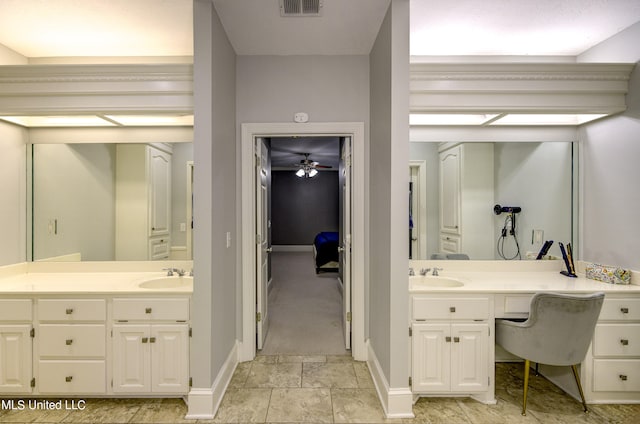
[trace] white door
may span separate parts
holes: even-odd
[[[450,366],[451,357],[450,353],[451,347],[450,324],[446,323],[422,323],[412,325],[412,388],[414,392],[444,392],[450,390]]]
[[[32,340],[30,335],[31,325],[4,325],[0,326],[0,393],[30,393],[31,389],[30,385],[32,364]]]
[[[256,243],[256,311],[257,333],[257,349],[262,349],[264,345],[269,324],[268,305],[268,292],[267,288],[268,280],[268,257],[270,250],[269,246],[268,227],[268,188],[267,184],[268,168],[268,149],[261,138],[256,138],[256,145],[255,149],[256,155]]]
[[[150,347],[151,345],[152,387],[152,392],[175,393],[184,393],[188,392],[188,379],[189,370],[188,361],[189,357],[188,348],[189,343],[188,336],[188,324],[176,324],[156,325],[151,326]]]
[[[452,347],[451,390],[461,392],[482,392],[487,390],[489,385],[488,376],[488,365],[489,326],[485,323],[472,324],[452,324],[452,336],[453,340]]]
[[[342,195],[343,213],[342,220],[343,224],[339,250],[340,251],[343,288],[343,324],[345,344],[345,349],[351,349],[351,321],[352,317],[351,310],[351,138],[346,136],[342,147],[341,158],[343,165],[343,180]]]
[[[149,212],[150,216],[150,236],[164,235],[168,235],[170,231],[171,179],[171,155],[149,146],[149,156],[150,188],[150,208]]]
[[[460,145],[440,154],[440,215],[441,231],[456,234],[460,234]]]
[[[113,325],[113,393],[124,393],[151,392],[150,375],[150,325]]]

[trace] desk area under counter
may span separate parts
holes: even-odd
[[[0,371],[0,394],[4,397],[24,396],[47,397],[54,395],[104,397],[131,395],[149,397],[185,396],[189,389],[189,353],[193,278],[188,275],[192,265],[190,261],[172,261],[166,264],[161,262],[44,264],[32,263],[0,267],[0,346],[3,363],[11,365]],[[184,275],[168,277],[165,267],[187,270]]]
[[[561,261],[409,261],[415,276],[409,276],[410,311],[409,316],[412,390],[416,399],[421,396],[469,396],[483,403],[495,403],[495,361],[514,360],[495,343],[495,319],[527,318],[531,298],[536,292],[589,293],[601,291],[605,293],[605,300],[590,348],[579,369],[587,403],[640,403],[640,285],[612,285],[584,278],[583,264],[578,263],[578,278],[567,277],[559,273],[563,265]],[[552,367],[540,365],[540,373],[577,399],[579,395],[569,367]],[[633,271],[632,282],[640,282],[640,275]],[[432,276],[432,268],[438,268],[439,276]]]

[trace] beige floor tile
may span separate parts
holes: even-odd
[[[413,405],[413,411],[416,417],[412,419],[404,419],[403,423],[420,424],[470,424],[469,420],[455,398],[421,398]]]
[[[496,405],[486,405],[470,398],[462,398],[456,401],[460,406],[462,411],[468,418],[470,423],[477,424],[525,424],[529,423],[536,424],[540,422],[534,417],[530,415],[524,416],[521,415],[521,409],[520,405],[498,398]]]
[[[251,388],[274,388],[297,387],[301,387],[302,363],[254,363],[251,368],[246,382],[244,387]]]
[[[129,422],[134,423],[193,423],[193,420],[188,420],[184,418],[187,412],[187,406],[182,399],[165,399],[159,403],[150,403],[142,405],[137,412]]]
[[[242,388],[245,384],[249,375],[250,370],[253,362],[242,362],[237,365],[231,380],[229,384],[229,388]]]
[[[358,388],[358,383],[354,368],[352,363],[304,363],[302,373],[302,387],[348,388]]]
[[[283,363],[300,362],[305,363],[307,362],[322,363],[327,361],[327,355],[278,355],[278,362]]]
[[[215,423],[264,423],[271,396],[271,389],[228,389],[225,394],[217,413],[213,421]]]
[[[331,389],[333,405],[334,423],[365,423],[369,424],[388,423],[401,423],[402,419],[386,419],[375,390],[373,389]]]
[[[272,363],[277,363],[278,357],[278,355],[257,355],[252,362],[253,363],[269,363],[274,364]]]
[[[327,362],[354,362],[353,358],[349,355],[327,355],[326,358],[327,358]]]
[[[374,383],[368,368],[366,362],[353,362],[354,369],[358,385],[358,388],[375,388]]]
[[[589,405],[590,414],[597,414],[598,416],[606,418],[608,423],[615,424],[636,424],[640,419],[640,404],[613,404],[609,405]]]
[[[267,422],[272,423],[333,423],[333,418],[331,398],[331,393],[329,389],[321,388],[293,388],[291,389],[273,389],[267,417]]]
[[[79,411],[75,411],[67,415],[62,421],[65,423],[107,423],[111,424],[128,423],[139,410],[145,402],[154,403],[157,401],[148,400],[126,399],[87,399],[85,410]]]

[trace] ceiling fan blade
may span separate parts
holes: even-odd
[[[316,165],[315,168],[320,168],[329,169],[333,168],[332,166],[320,165]]]

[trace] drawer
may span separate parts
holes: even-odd
[[[413,320],[443,319],[452,320],[459,319],[463,320],[476,319],[484,320],[489,318],[489,298],[454,298],[438,297],[412,296],[412,316]]]
[[[636,360],[594,359],[594,391],[609,391],[640,392],[640,360]]]
[[[119,298],[113,300],[113,320],[158,320],[187,321],[189,318],[189,300],[186,298],[155,298],[125,299]]]
[[[73,324],[69,325],[61,324],[47,324],[39,326],[39,350],[41,358],[67,357],[72,358],[105,358],[106,328],[104,324]]]
[[[29,299],[0,299],[0,321],[32,321],[32,301]]]
[[[170,241],[169,237],[165,237],[161,238],[154,238],[149,240],[149,260],[156,260],[169,259],[170,253]]]
[[[449,235],[445,234],[441,234],[440,239],[440,252],[447,253],[460,253],[460,237],[458,236]]]
[[[84,321],[106,321],[106,303],[105,299],[38,299],[37,304],[39,321],[63,321],[67,322]]]
[[[600,320],[640,320],[640,298],[618,299],[611,299],[605,298],[600,315]]]
[[[525,295],[495,295],[495,312],[496,318],[510,318],[514,317],[521,318],[527,317],[529,313],[532,294]]]
[[[640,324],[630,324],[622,323],[620,324],[598,324],[595,329],[593,340],[593,356],[640,356]]]
[[[38,389],[40,393],[90,394],[106,393],[106,372],[105,361],[50,361],[40,360],[39,367]]]

